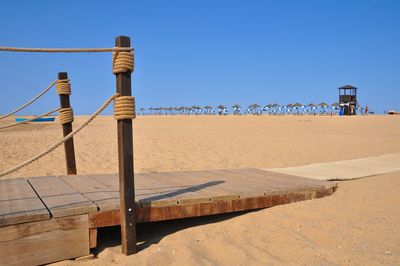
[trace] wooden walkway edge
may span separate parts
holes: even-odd
[[[109,226],[120,225],[118,175],[72,175],[68,176],[57,176],[37,177],[0,180],[0,265],[43,264],[60,260],[88,255],[91,248],[96,247],[97,228]],[[242,169],[184,172],[148,173],[135,175],[136,213],[136,222],[141,223],[210,215],[271,207],[282,204],[318,198],[330,195],[335,191],[338,184],[326,181],[316,180],[279,173],[250,168]],[[38,260],[28,260],[32,255]],[[18,255],[23,251],[25,256]]]

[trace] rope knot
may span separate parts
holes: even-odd
[[[127,119],[134,119],[136,118],[135,105],[135,98],[132,96],[119,96],[114,99],[114,118],[118,120]]]
[[[112,54],[113,73],[116,74],[126,72],[133,72],[134,68],[134,55],[133,51],[114,51]]]
[[[71,90],[70,83],[69,79],[59,79],[61,80],[57,80],[56,87],[57,93],[60,95],[69,95],[71,94]]]
[[[59,119],[61,124],[63,124],[72,123],[74,119],[73,115],[73,111],[71,107],[67,108],[61,108],[59,111]]]

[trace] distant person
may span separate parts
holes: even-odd
[[[365,111],[366,116],[369,112],[369,108],[368,105],[367,106],[366,104]]]

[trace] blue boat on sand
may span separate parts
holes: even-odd
[[[37,118],[29,122],[51,122],[55,120],[55,117],[40,117],[42,118]],[[29,119],[25,118],[15,118],[15,121],[18,122],[23,122]]]

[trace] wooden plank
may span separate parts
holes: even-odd
[[[4,227],[0,228],[0,265],[39,265],[82,256],[89,254],[88,215],[80,215],[78,216],[73,216],[53,219],[44,221],[32,222]]]
[[[120,202],[119,201],[119,192],[109,187],[89,176],[76,175],[74,176],[60,176],[61,179],[79,192],[85,197],[91,201],[97,206],[100,211],[112,210],[119,209]]]
[[[136,222],[139,223],[161,221],[166,220],[177,219],[210,215],[256,209],[270,207],[293,202],[317,198],[330,195],[334,192],[334,189],[321,188],[317,190],[317,193],[307,190],[299,192],[292,192],[285,194],[269,194],[264,196],[249,198],[241,198],[230,200],[223,200],[204,203],[198,203],[166,206],[137,208],[136,217]],[[114,211],[93,213],[89,215],[89,227],[94,228],[118,225],[120,222],[120,218],[119,211],[115,210]]]
[[[213,170],[211,171],[202,171],[198,174],[211,180],[216,180],[220,182],[216,187],[228,192],[232,194],[239,195],[239,197],[248,197],[263,196],[267,190],[267,192],[277,191],[273,189],[267,189],[256,182],[258,180],[255,180],[252,182],[243,178],[242,176],[234,173],[230,173],[225,170]]]
[[[97,245],[97,228],[90,228],[89,231],[89,247],[91,248],[95,248]]]
[[[111,189],[111,188],[107,186],[88,176],[82,175],[69,175],[67,176],[60,176],[61,179],[72,187],[77,191],[82,194],[98,192],[102,192],[119,191],[117,190]]]
[[[237,191],[224,189],[223,184],[225,181],[217,179],[206,178],[202,171],[193,171],[189,172],[176,172],[160,173],[160,177],[170,180],[169,182],[176,184],[183,182],[186,184],[185,190],[191,191],[191,194],[183,194],[173,198],[179,199],[180,204],[189,204],[192,202],[207,202],[217,200],[230,200],[239,198],[239,194]]]
[[[164,173],[152,173],[147,176],[146,180],[154,180],[155,185],[150,188],[160,194],[142,199],[140,201],[142,207],[160,206],[164,206],[180,204],[188,204],[206,202],[210,202],[210,197],[206,196],[196,193],[194,189],[190,190],[186,189],[189,187],[193,187],[190,181],[185,180],[180,178],[178,174],[174,172],[168,172]]]
[[[221,179],[226,181],[226,183],[238,188],[251,194],[252,193],[258,194],[275,192],[280,194],[285,193],[298,189],[302,190],[306,187],[314,187],[316,186],[311,186],[304,182],[298,182],[294,179],[290,180],[291,181],[280,180],[276,178],[271,178],[268,172],[264,172],[260,170],[256,169],[246,168],[248,169],[234,169],[222,170],[210,171],[210,174],[214,174]],[[321,187],[321,184],[318,186]]]
[[[28,181],[32,186],[50,211],[53,217],[59,217],[82,214],[97,211],[97,206],[81,194],[75,189],[66,183],[58,177],[52,176],[46,177],[37,177],[29,178]]]
[[[119,191],[119,184],[118,175],[114,174],[90,174],[89,177],[105,185],[114,191]],[[135,196],[139,197],[142,195],[154,194],[154,191],[151,190],[145,187],[142,187],[140,183],[140,175],[142,174],[135,174]]]
[[[191,181],[190,186],[185,189],[192,191],[197,193],[196,194],[210,198],[210,201],[221,200],[229,200],[236,199],[240,197],[238,192],[234,190],[230,190],[222,188],[221,184],[226,182],[225,181],[216,179],[209,178],[201,171],[185,171],[181,172],[174,172],[173,174],[180,178],[182,180]]]
[[[248,168],[244,169],[225,170],[240,176],[238,179],[243,179],[247,180],[251,182],[257,182],[261,187],[266,188],[264,187],[272,188],[277,190],[296,191],[301,191],[308,190],[315,191],[320,188],[324,188],[328,189],[336,187],[336,183],[332,182],[311,179],[302,177],[292,176],[285,174],[271,172],[253,168]]]
[[[296,176],[292,176],[285,174],[274,172],[267,171],[253,168],[247,168],[243,169],[238,169],[232,170],[238,173],[242,174],[246,176],[250,175],[257,178],[257,177],[265,180],[282,183],[282,184],[295,185],[300,185],[302,188],[307,187],[322,187],[330,184],[330,182],[318,180]]]
[[[45,220],[50,218],[49,212],[27,181],[28,180],[20,178],[18,179],[10,179],[0,180],[0,226],[3,226],[12,224],[16,224],[33,221]]]
[[[115,191],[119,191],[119,182],[118,175],[116,174],[89,174],[88,176],[93,179],[99,182],[108,187],[112,190]]]
[[[84,194],[87,198],[91,200],[98,206],[100,211],[113,210],[119,210],[119,206],[120,202],[118,189],[119,185],[118,176],[116,175],[92,174],[94,175],[88,175],[90,178],[98,182],[112,190],[112,192],[96,192],[88,194]],[[145,188],[139,188],[136,184],[135,188],[135,192],[136,200],[140,200],[146,198],[158,195],[159,194],[152,190]]]
[[[100,211],[119,210],[120,204],[119,194],[118,190],[115,190],[115,184],[118,185],[118,175],[91,175],[89,176],[65,176],[61,177],[63,180],[85,196],[88,199],[92,201],[96,204]],[[138,200],[156,195],[153,190],[146,189],[142,189],[138,194]]]

